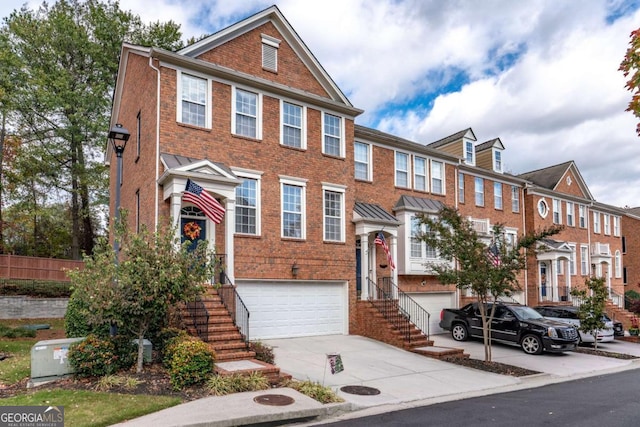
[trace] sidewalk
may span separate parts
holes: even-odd
[[[547,354],[539,356],[525,355],[518,347],[493,346],[494,360],[529,368],[544,373],[529,377],[517,378],[471,369],[408,352],[365,337],[340,335],[272,340],[263,342],[273,347],[277,365],[298,380],[311,380],[332,388],[346,402],[337,404],[324,405],[291,389],[281,388],[257,392],[241,393],[220,397],[209,397],[176,406],[123,423],[118,426],[211,426],[222,427],[281,421],[290,420],[309,425],[321,423],[329,418],[344,419],[478,396],[535,387],[576,378],[640,367],[640,361],[614,359],[571,352],[563,355]],[[483,350],[482,343],[475,341],[460,343],[452,341],[449,336],[434,336],[436,346],[463,348],[475,358],[474,352]],[[640,344],[616,342],[598,347],[603,350],[640,355]],[[331,375],[326,354],[340,354],[345,371]],[[378,393],[366,395],[347,393],[341,389],[348,385],[357,392]]]

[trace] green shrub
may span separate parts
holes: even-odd
[[[241,392],[264,390],[269,389],[270,385],[268,379],[262,374],[258,372],[253,372],[249,375],[233,374],[229,376],[224,376],[216,375],[207,380],[207,388],[211,394],[218,396]]]
[[[102,339],[94,335],[90,334],[82,341],[71,346],[68,354],[69,362],[74,371],[74,375],[79,378],[94,377],[101,377],[107,375],[112,375],[123,369],[129,369],[134,364],[136,355],[136,347],[131,344],[130,338],[120,337],[112,339]]]
[[[0,325],[0,337],[9,338],[16,338],[27,337],[32,338],[36,336],[36,330],[22,327],[12,328],[4,325]]]
[[[317,401],[324,404],[329,403],[343,402],[343,399],[336,394],[330,387],[325,387],[318,383],[309,380],[305,381],[289,381],[283,384],[286,387],[290,387],[307,396],[312,398]]]
[[[256,354],[255,358],[260,361],[271,364],[274,364],[274,357],[273,348],[259,341],[250,342],[250,350],[255,352]]]
[[[165,353],[165,359],[167,362],[171,385],[176,390],[180,390],[188,386],[200,383],[208,379],[212,373],[214,368],[215,354],[204,342],[194,339],[184,339],[174,338]]]
[[[88,309],[85,303],[79,298],[72,295],[69,300],[64,319],[65,335],[70,338],[77,337],[84,337],[92,334],[106,339],[109,335],[109,325],[88,325],[87,318]]]
[[[168,345],[176,338],[183,340],[188,338],[187,332],[181,329],[176,328],[172,327],[167,327],[169,328],[164,328],[156,335],[154,340],[152,340],[154,348],[158,353],[159,360],[164,360],[165,352]]]
[[[39,280],[19,279],[0,279],[0,295],[22,295],[34,297],[49,298],[54,298],[69,297],[71,294],[71,286],[69,282],[43,281]]]

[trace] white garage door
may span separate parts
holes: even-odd
[[[285,282],[237,282],[237,290],[250,312],[249,334],[251,339],[264,339],[339,334],[346,334],[347,304],[346,283],[329,283],[307,282],[303,283]]]
[[[455,292],[446,292],[444,293],[410,293],[409,296],[417,302],[421,306],[430,313],[430,320],[429,324],[430,330],[430,334],[437,334],[447,332],[439,327],[440,313],[443,308],[452,308],[456,307],[455,302]]]

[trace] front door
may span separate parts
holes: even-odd
[[[199,241],[206,239],[206,220],[198,218],[181,217],[181,243],[190,242],[189,250],[192,250],[196,248]]]

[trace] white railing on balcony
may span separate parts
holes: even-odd
[[[610,256],[611,254],[610,247],[608,243],[607,244],[603,243],[593,243],[591,249],[591,255],[603,255]]]
[[[472,226],[472,227],[476,233],[481,234],[489,234],[490,230],[489,219],[479,219],[468,217],[470,218],[468,218]]]

